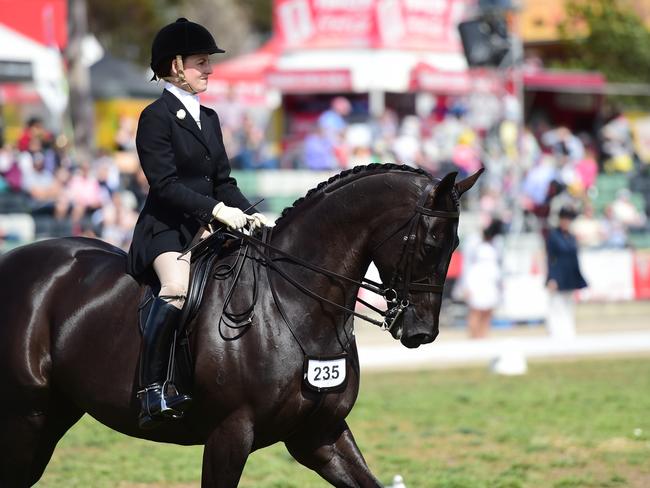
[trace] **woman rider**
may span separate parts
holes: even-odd
[[[189,285],[190,255],[180,254],[195,241],[208,235],[207,227],[213,219],[230,228],[239,229],[248,224],[254,229],[267,224],[266,218],[260,213],[245,214],[250,204],[237,187],[235,179],[230,176],[230,167],[223,143],[219,119],[213,110],[200,105],[198,94],[206,90],[211,69],[209,54],[223,53],[207,29],[196,23],[182,18],[162,28],[155,37],[152,46],[151,67],[155,78],[165,80],[165,88],[160,98],[145,108],[140,117],[136,139],[138,156],[150,186],[149,193],[136,225],[128,259],[128,273],[140,280],[153,270],[161,285],[159,295],[155,298],[145,325],[141,347],[138,397],[142,403],[138,421],[141,428],[154,428],[163,419],[181,417],[192,400],[187,394],[163,392],[163,387],[174,328],[179,320]]]

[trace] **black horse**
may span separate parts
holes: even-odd
[[[0,488],[29,487],[39,480],[59,439],[85,412],[111,428],[131,436],[184,445],[204,444],[202,487],[235,487],[250,453],[282,440],[294,458],[335,486],[364,487],[382,486],[368,467],[345,420],[355,402],[359,385],[359,368],[351,314],[362,278],[373,260],[385,285],[371,285],[388,299],[390,332],[409,348],[433,341],[437,335],[442,286],[457,239],[459,197],[474,184],[480,173],[454,184],[455,172],[438,181],[423,171],[395,165],[372,165],[343,172],[318,186],[282,214],[268,243],[286,254],[252,243],[229,305],[233,311],[245,310],[255,294],[254,307],[242,329],[223,323],[223,303],[233,280],[209,281],[199,312],[191,323],[190,341],[194,354],[194,405],[185,417],[150,431],[138,430],[136,390],[140,338],[135,316],[143,290],[133,278],[125,274],[125,253],[99,241],[81,238],[55,239],[29,244],[0,258]],[[334,358],[329,361],[307,363],[306,357]]]

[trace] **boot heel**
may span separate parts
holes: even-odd
[[[140,412],[138,418],[138,425],[140,429],[147,430],[153,429],[157,427],[162,423],[161,408],[163,399],[161,386],[154,384],[138,392],[138,398],[140,399],[141,405]]]

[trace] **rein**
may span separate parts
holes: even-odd
[[[410,305],[408,294],[415,292],[442,293],[444,284],[435,284],[411,282],[413,255],[414,257],[417,225],[423,215],[449,219],[459,219],[459,211],[453,212],[429,209],[424,206],[431,192],[436,187],[432,181],[427,184],[418,201],[411,218],[372,249],[376,250],[407,226],[409,230],[403,237],[404,244],[398,265],[394,271],[388,287],[364,277],[359,281],[308,262],[290,254],[270,244],[272,229],[265,233],[262,240],[237,230],[228,230],[226,234],[243,240],[254,247],[269,267],[302,292],[317,300],[382,328],[390,331],[403,311]],[[388,307],[385,311],[378,308],[357,297],[355,300],[381,315],[384,319],[379,321],[330,300],[312,291],[293,278],[274,262],[279,258],[274,258],[273,254],[306,268],[332,278],[346,281],[380,296],[386,300]],[[401,292],[396,291],[397,283],[402,283]],[[399,265],[404,262],[403,272]],[[271,253],[264,252],[261,248]]]
[[[354,315],[375,325],[383,327],[384,323],[371,318],[323,297],[312,291],[290,276],[275,263],[277,259],[259,249],[259,246],[279,255],[288,260],[308,269],[318,272],[326,276],[343,280],[364,288],[385,298],[386,298],[388,290],[383,289],[381,284],[375,282],[364,277],[361,282],[348,277],[331,271],[303,260],[269,244],[261,240],[237,230],[228,230],[225,234],[240,238],[253,245],[258,253],[263,257],[265,263],[273,270],[300,290],[315,299],[328,304],[338,309]],[[375,307],[371,307],[380,314],[385,315],[385,312]],[[273,232],[269,229],[268,236],[269,241]]]

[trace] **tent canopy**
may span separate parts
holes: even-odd
[[[0,23],[0,60],[29,63],[32,67],[34,85],[41,98],[52,114],[59,116],[63,113],[67,105],[68,99],[62,60],[61,56],[57,49],[47,47]]]
[[[442,70],[453,72],[466,70],[467,66],[455,26],[475,0],[443,0],[436,2],[405,0],[390,1],[366,0],[355,2],[336,0],[324,2],[319,0],[273,0],[273,39],[256,52],[215,65],[212,78],[231,85],[253,83],[287,93],[319,92],[324,93],[345,91],[363,93],[372,91],[407,92],[410,88],[410,73],[418,63],[424,63]]]
[[[231,83],[244,81],[253,82],[263,82],[266,72],[274,66],[282,49],[276,41],[271,41],[266,44],[254,52],[231,59],[213,66],[213,72],[209,78]]]
[[[211,80],[234,85],[245,83],[253,83],[277,89],[286,93],[295,93],[320,91],[324,93],[348,91],[362,93],[372,91],[405,92],[410,89],[410,72],[420,63],[450,72],[464,72],[467,66],[464,56],[459,53],[431,53],[424,51],[407,51],[391,49],[345,49],[293,50],[281,52],[280,46],[276,43],[271,42],[255,52],[215,65]]]
[[[410,74],[413,68],[420,63],[424,63],[449,71],[464,71],[467,66],[464,56],[459,53],[432,53],[424,51],[411,51],[391,49],[350,49],[344,50],[331,49],[291,51],[286,52],[277,59],[275,71],[327,71],[333,72],[348,71],[350,78],[350,91],[361,93],[373,91],[396,92],[407,92],[410,87]]]
[[[68,28],[67,24],[68,12],[68,0],[0,0],[0,22],[14,31],[31,40],[43,46],[54,46],[59,49],[64,49],[67,44]]]
[[[602,73],[594,72],[554,70],[535,69],[524,72],[524,85],[526,89],[544,91],[570,92],[587,93],[603,93],[606,85],[606,78]]]

